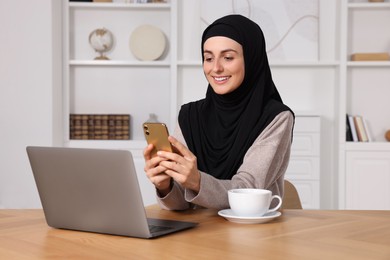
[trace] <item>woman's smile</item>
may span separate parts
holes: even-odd
[[[226,76],[220,77],[222,76],[215,76],[213,77],[216,83],[218,84],[222,84],[226,83],[229,79],[231,77]]]

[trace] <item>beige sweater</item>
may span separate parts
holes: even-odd
[[[201,172],[200,190],[198,194],[189,189],[185,189],[175,182],[170,193],[164,197],[157,196],[157,201],[162,208],[172,210],[183,210],[194,207],[200,207],[220,209],[224,209],[229,208],[227,190],[235,188],[259,188],[271,190],[273,194],[283,196],[284,191],[283,188],[284,175],[287,168],[290,156],[291,140],[294,117],[290,111],[286,111],[279,114],[264,130],[258,137],[246,153],[242,164],[231,180],[223,180],[217,179],[211,175]],[[175,129],[174,136],[185,145],[186,143],[179,127]]]

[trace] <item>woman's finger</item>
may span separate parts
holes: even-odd
[[[191,155],[193,155],[189,149],[175,138],[173,136],[169,136],[168,139],[171,144],[178,150],[183,157],[193,156]]]
[[[145,161],[150,160],[151,158],[151,152],[153,149],[153,144],[149,144],[143,151],[143,153]]]

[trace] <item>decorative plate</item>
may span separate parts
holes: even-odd
[[[131,33],[130,40],[130,49],[134,56],[138,59],[144,61],[151,61],[159,59],[163,55],[165,51],[166,45],[166,38],[163,32],[158,28],[154,26],[145,24],[147,25],[142,25],[138,27]]]

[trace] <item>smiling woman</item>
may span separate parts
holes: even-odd
[[[248,18],[240,15],[228,15],[217,20],[204,31],[202,38],[203,71],[209,84],[205,98],[182,106],[179,114],[178,123],[174,135],[168,139],[176,149],[176,153],[159,151],[155,157],[151,156],[152,145],[147,146],[144,151],[146,175],[155,186],[159,203],[164,209],[181,210],[193,207],[201,207],[221,209],[228,208],[228,190],[236,188],[257,188],[271,190],[273,194],[283,196],[283,185],[284,175],[289,161],[294,120],[294,114],[283,102],[273,82],[266,53],[264,36],[260,27]]]

